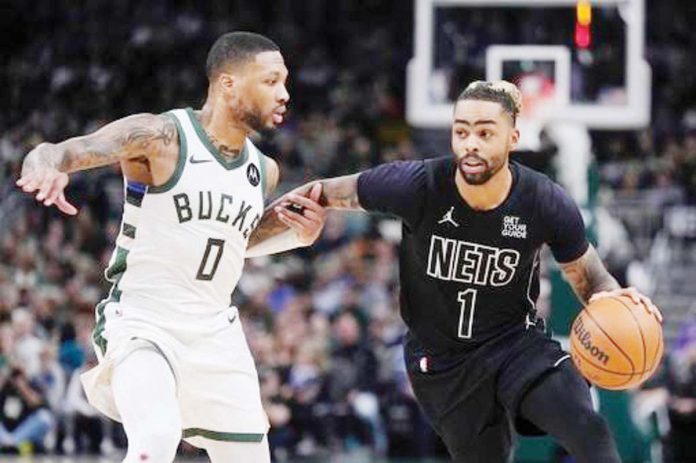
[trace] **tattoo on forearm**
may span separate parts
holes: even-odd
[[[267,207],[259,223],[249,237],[247,248],[249,248],[283,232],[289,229],[289,227],[280,221],[274,210],[275,203]]]
[[[583,256],[572,262],[560,265],[566,278],[576,294],[585,305],[588,302],[590,297],[597,292],[617,289],[620,287],[616,281],[606,269],[593,246],[590,246],[587,251]]]
[[[322,205],[330,208],[347,209],[361,209],[358,197],[357,188],[357,179],[359,174],[352,175],[321,181],[322,185],[322,194],[321,199]]]

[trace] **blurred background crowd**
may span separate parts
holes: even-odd
[[[309,179],[353,173],[386,161],[446,155],[423,150],[427,134],[409,128],[404,119],[405,67],[412,54],[413,2],[398,0],[323,1],[259,0],[255,1],[133,0],[36,0],[32,2],[14,1],[0,16],[1,43],[0,186],[0,447],[6,452],[109,453],[125,445],[120,426],[102,419],[86,402],[77,377],[95,361],[91,343],[95,304],[105,296],[108,286],[102,275],[120,225],[122,183],[118,166],[73,176],[68,195],[82,210],[73,220],[33,204],[14,190],[23,156],[35,145],[93,131],[106,122],[131,113],[201,105],[207,88],[203,65],[208,48],[218,35],[234,29],[261,31],[280,44],[290,70],[291,116],[281,129],[260,139],[258,145],[279,162],[282,175],[281,192]],[[272,426],[270,440],[276,460],[364,449],[378,455],[422,457],[445,454],[415,405],[402,364],[400,341],[405,329],[398,315],[397,246],[400,226],[389,218],[331,214],[321,239],[313,248],[248,262],[236,296],[261,379],[262,393]],[[696,234],[696,128],[696,37],[679,0],[647,2],[647,47],[654,80],[652,128],[637,132],[593,134],[600,189],[597,217],[600,250],[616,277],[651,293],[670,320],[668,353],[663,372],[641,393],[643,401],[664,412],[659,434],[674,461],[696,461],[696,451],[684,436],[696,434],[696,307],[692,302],[696,271],[690,245]]]

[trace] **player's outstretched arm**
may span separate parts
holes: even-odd
[[[321,193],[321,185],[316,185],[306,192],[307,196],[299,194],[293,194],[292,208],[285,201],[288,195],[282,197],[267,207],[258,225],[249,238],[245,257],[254,257],[283,252],[300,247],[308,246],[314,243],[320,235],[326,220],[326,209],[319,204],[319,200]]]
[[[325,207],[331,209],[358,210],[364,210],[359,203],[357,187],[358,178],[361,173],[314,181],[306,184],[294,190],[281,198],[272,205],[279,206],[286,206],[291,203],[297,196],[305,196],[316,184],[321,184],[322,188],[321,193],[320,204]]]
[[[268,206],[259,224],[250,237],[247,250],[246,257],[253,257],[281,252],[298,247],[311,245],[319,237],[325,221],[326,208],[363,210],[358,203],[357,186],[357,179],[359,174],[310,182],[282,196]]]
[[[634,288],[621,288],[619,284],[606,269],[594,247],[590,244],[587,250],[580,258],[568,263],[559,264],[564,275],[578,297],[584,305],[603,297],[618,296],[625,296],[630,298],[636,303],[640,303],[660,321],[662,321],[662,316],[657,308],[648,297],[640,293]]]
[[[103,166],[124,160],[142,157],[147,158],[164,154],[168,150],[177,150],[177,130],[174,122],[168,116],[149,114],[138,114],[115,121],[88,135],[72,138],[59,143],[42,143],[28,153],[23,162],[21,175],[16,184],[27,193],[36,194],[36,199],[46,206],[56,205],[64,213],[73,215],[77,213],[76,208],[65,200],[64,190],[68,183],[68,174],[74,172]]]

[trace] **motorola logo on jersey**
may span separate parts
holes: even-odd
[[[214,195],[211,191],[199,191],[198,195],[190,195],[186,193],[180,193],[173,196],[174,204],[179,223],[184,223],[194,219],[203,220],[212,220],[227,224],[231,223],[231,227],[236,227],[243,235],[245,239],[250,233],[258,224],[262,214],[256,213],[251,220],[252,205],[242,200],[238,207],[234,205],[234,196],[222,193]]]
[[[484,286],[506,286],[513,278],[520,259],[520,253],[513,249],[502,249],[469,242],[432,235],[428,256],[427,275],[438,279]]]
[[[251,185],[255,187],[256,186],[260,183],[260,173],[257,167],[253,164],[249,164],[246,174],[249,181]]]

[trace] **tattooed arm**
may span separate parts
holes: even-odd
[[[662,323],[662,315],[650,298],[642,294],[632,287],[622,288],[605,268],[595,248],[591,244],[587,250],[580,258],[568,263],[560,264],[565,277],[580,300],[585,305],[603,297],[628,297],[636,304],[640,304]]]
[[[580,257],[572,262],[560,264],[562,270],[566,279],[571,286],[583,305],[588,303],[592,295],[599,292],[615,290],[621,288],[617,282],[605,268],[595,248],[591,244],[585,253]]]
[[[138,114],[115,121],[88,135],[69,139],[56,144],[48,143],[41,143],[25,157],[22,166],[21,176],[17,183],[26,193],[36,192],[36,199],[49,206],[55,203],[60,210],[71,215],[78,212],[65,198],[64,190],[67,185],[69,173],[98,167],[129,159],[140,158],[150,158],[179,150],[176,142],[177,132],[174,122],[166,116],[149,114]]]

